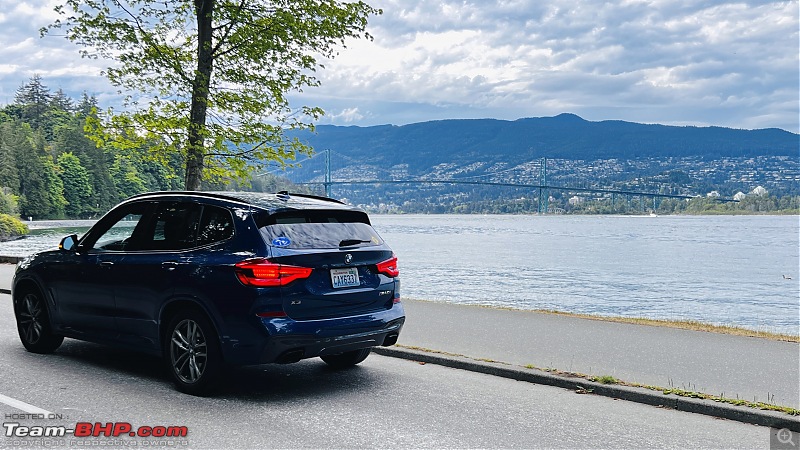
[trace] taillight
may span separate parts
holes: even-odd
[[[257,317],[264,318],[283,318],[288,316],[285,312],[281,310],[282,311],[272,311],[260,312],[256,314]]]
[[[288,265],[277,264],[262,258],[246,260],[235,264],[235,272],[239,280],[244,284],[249,286],[264,287],[273,287],[284,286],[298,279],[308,278],[311,274],[313,269]]]
[[[378,263],[376,266],[379,273],[382,273],[390,277],[395,277],[399,276],[398,262],[397,257],[393,254],[391,258],[382,262]]]

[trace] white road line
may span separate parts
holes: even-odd
[[[46,417],[52,414],[52,413],[48,411],[15,399],[4,395],[0,394],[0,403],[2,403],[30,414],[42,414]]]

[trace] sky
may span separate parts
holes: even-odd
[[[515,119],[573,113],[592,121],[613,120],[674,125],[717,126],[748,129],[775,128],[800,132],[800,43],[798,1],[619,0],[509,0],[501,1],[367,0],[370,5],[383,9],[383,15],[371,18],[368,30],[374,40],[351,40],[335,59],[324,62],[325,68],[316,74],[323,85],[291,96],[294,105],[320,106],[327,112],[320,122],[341,125],[405,124],[440,119],[475,118]],[[62,1],[40,0],[0,0],[0,106],[13,102],[15,91],[37,73],[52,92],[60,88],[76,99],[85,91],[98,98],[101,106],[118,106],[121,97],[100,73],[113,61],[81,59],[78,46],[59,36],[40,37],[39,29],[58,18],[52,8]]]

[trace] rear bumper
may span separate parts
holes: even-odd
[[[321,320],[297,321],[287,318],[262,318],[261,323],[267,335],[259,345],[247,346],[248,352],[241,348],[228,350],[226,359],[229,363],[240,365],[295,362],[301,359],[350,351],[368,347],[394,345],[405,321],[405,316],[402,304],[398,303],[388,310],[363,315]]]

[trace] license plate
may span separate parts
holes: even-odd
[[[331,269],[331,277],[333,288],[358,287],[360,284],[357,268],[345,268],[343,269]]]

